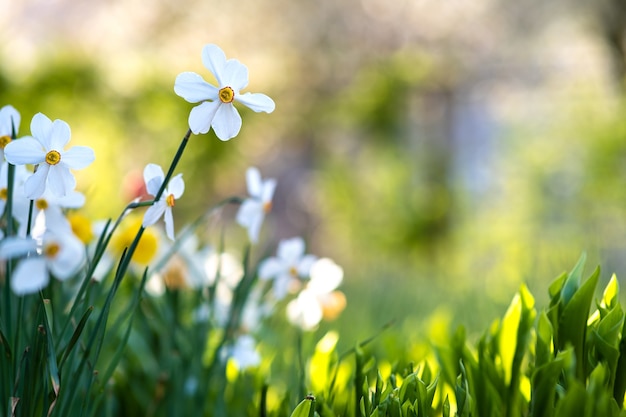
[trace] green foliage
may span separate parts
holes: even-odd
[[[350,411],[339,405],[337,396],[328,395],[328,402],[319,397],[315,408],[322,417],[346,415],[355,417],[498,416],[564,417],[573,415],[588,416],[626,416],[623,404],[626,385],[624,379],[625,314],[619,302],[619,286],[616,277],[612,277],[590,315],[592,303],[600,272],[598,267],[586,280],[582,279],[585,262],[584,254],[571,272],[562,274],[549,287],[550,303],[541,313],[535,309],[533,296],[523,284],[501,320],[495,321],[476,343],[472,344],[466,338],[463,327],[452,332],[445,343],[432,346],[433,360],[423,360],[416,370],[396,367],[384,377],[373,356],[360,346],[351,351],[354,356],[354,406]],[[301,415],[304,402],[297,409]]]

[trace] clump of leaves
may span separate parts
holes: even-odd
[[[496,320],[476,343],[467,342],[463,327],[451,334],[446,344],[432,347],[435,361],[424,362],[415,370],[395,371],[385,380],[376,368],[374,359],[358,346],[353,350],[355,360],[352,410],[345,408],[346,401],[332,395],[313,401],[311,396],[298,405],[291,417],[310,416],[406,417],[451,416],[467,417],[526,416],[540,417],[599,416],[614,417],[625,416],[624,399],[626,388],[626,340],[625,313],[619,302],[619,287],[617,277],[612,277],[599,300],[593,301],[601,270],[597,267],[586,280],[582,280],[585,261],[584,254],[571,272],[562,274],[549,286],[550,304],[539,313],[535,308],[534,297],[523,284],[501,320]],[[373,385],[367,379],[376,374]]]

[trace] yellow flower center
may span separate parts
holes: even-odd
[[[297,278],[298,278],[298,271],[296,267],[294,266],[293,266],[289,268],[289,273],[292,277]]]
[[[91,223],[89,219],[85,216],[81,214],[77,213],[70,213],[67,217],[74,235],[78,237],[85,244],[90,243],[94,236]]]
[[[5,200],[7,200],[8,196],[8,189],[6,188],[1,188],[0,191],[0,199]]]
[[[7,144],[11,142],[11,137],[7,135],[4,135],[0,136],[0,149],[4,149]]]
[[[272,202],[270,201],[268,201],[263,204],[263,210],[266,214],[270,212],[272,208]]]
[[[47,200],[43,199],[37,199],[35,202],[35,207],[39,210],[46,210],[49,206]]]
[[[175,198],[173,194],[169,194],[166,198],[166,203],[169,207],[173,207],[175,204]]]
[[[61,155],[58,151],[54,150],[51,150],[46,154],[45,158],[45,162],[49,164],[50,165],[55,165],[59,163],[61,159]]]
[[[46,244],[44,248],[43,249],[43,253],[46,257],[50,258],[54,258],[59,252],[61,248],[59,244],[55,242],[51,242],[51,243]]]
[[[234,90],[232,88],[227,86],[219,90],[219,95],[218,93],[220,100],[224,103],[230,103],[234,100],[235,96]]]

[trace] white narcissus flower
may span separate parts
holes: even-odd
[[[85,198],[83,194],[77,191],[71,191],[63,197],[56,196],[49,191],[46,190],[43,195],[34,200],[32,217],[30,216],[32,222],[30,226],[32,230],[38,218],[42,218],[45,229],[55,229],[62,228],[65,230],[70,230],[71,226],[64,213],[64,209],[76,209],[82,207],[85,202]],[[29,211],[25,210],[20,212],[16,211],[15,216],[20,224],[18,235],[25,236],[28,226]]]
[[[208,83],[199,74],[192,72],[183,72],[177,76],[174,87],[175,93],[191,103],[202,103],[192,109],[189,118],[189,127],[194,134],[200,134],[207,133],[212,127],[219,140],[226,141],[234,137],[239,133],[242,123],[241,117],[232,102],[239,102],[254,111],[270,113],[276,108],[273,100],[265,94],[257,93],[248,93],[240,94],[240,90],[248,86],[248,68],[235,59],[227,60],[223,51],[217,45],[209,44],[204,47],[202,53],[202,60],[204,65],[215,77],[219,85],[218,87]]]
[[[158,201],[148,208],[143,219],[143,226],[146,227],[155,224],[163,215],[166,229],[166,235],[172,240],[174,240],[174,224],[172,210],[176,200],[181,197],[184,191],[184,182],[182,178],[182,174],[178,174],[171,179],[164,190]],[[151,196],[156,196],[164,182],[165,176],[161,167],[155,164],[148,164],[144,170],[144,179],[147,191]]]
[[[11,142],[5,146],[5,157],[8,162],[15,165],[33,164],[37,165],[37,169],[26,181],[24,185],[25,193],[28,199],[36,199],[43,195],[44,191],[48,188],[55,196],[65,196],[75,188],[77,182],[69,169],[81,169],[91,164],[95,158],[93,149],[83,146],[75,146],[66,151],[64,149],[65,145],[69,142],[71,134],[69,125],[63,121],[58,119],[53,122],[41,113],[37,113],[31,121],[31,132],[33,137],[25,137]]]
[[[49,281],[49,274],[60,280],[68,279],[77,272],[84,259],[84,248],[81,242],[71,232],[47,231],[37,239],[30,238],[14,237],[5,238],[0,244],[0,259],[9,259],[29,255],[21,260],[11,275],[11,288],[16,295],[23,295],[36,292],[45,287]]]
[[[4,163],[4,149],[8,143],[10,143],[14,134],[17,135],[21,119],[19,112],[13,107],[9,105],[5,105],[0,110],[0,164]]]
[[[315,328],[323,318],[336,317],[345,306],[345,296],[339,291],[334,291],[341,283],[343,279],[343,269],[333,261],[327,258],[323,258],[316,261],[310,268],[310,280],[307,284],[306,288],[300,292],[297,298],[289,302],[287,306],[287,316],[289,321],[305,330],[311,330]]]
[[[300,279],[308,278],[311,267],[317,258],[312,255],[305,255],[305,245],[302,238],[297,237],[281,241],[278,246],[277,257],[271,257],[265,260],[260,264],[258,273],[261,280],[266,280],[273,279],[273,287],[274,295],[278,300],[282,299],[287,295],[290,285]]]
[[[258,169],[254,167],[249,167],[246,173],[247,187],[250,198],[245,199],[240,207],[236,216],[236,221],[248,230],[249,239],[253,243],[257,243],[260,230],[262,224],[265,216],[271,209],[273,196],[276,186],[276,179],[270,179],[262,180],[261,175]]]

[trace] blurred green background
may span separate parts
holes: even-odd
[[[22,113],[21,135],[29,134],[29,121],[36,112],[67,121],[72,128],[72,143],[93,146],[98,160],[76,176],[88,198],[87,209],[93,219],[115,217],[132,196],[146,163],[168,164],[186,130],[190,105],[173,93],[174,78],[182,71],[195,71],[211,79],[199,56],[204,43],[215,43],[249,67],[250,84],[246,91],[266,93],[276,101],[276,111],[270,115],[252,113],[240,107],[244,122],[240,136],[224,144],[211,134],[192,138],[178,171],[183,172],[188,188],[176,211],[178,228],[224,197],[245,194],[245,169],[253,164],[278,181],[274,209],[264,226],[257,257],[273,252],[278,240],[300,235],[307,239],[309,252],[332,258],[344,267],[348,308],[336,322],[324,324],[320,331],[339,329],[344,346],[352,346],[392,319],[407,339],[421,339],[442,323],[463,324],[475,332],[501,314],[521,282],[526,282],[541,304],[547,300],[547,284],[586,251],[589,265],[601,264],[604,284],[614,271],[625,280],[626,126],[623,98],[625,6],[622,1],[606,0],[586,4],[572,0],[511,2],[504,0],[353,0],[333,1],[241,0],[233,3],[216,0],[9,1],[2,0],[0,23],[0,105],[12,104]],[[240,248],[245,235],[235,226],[227,234],[227,247]],[[223,220],[231,223],[235,211],[226,211]]]

